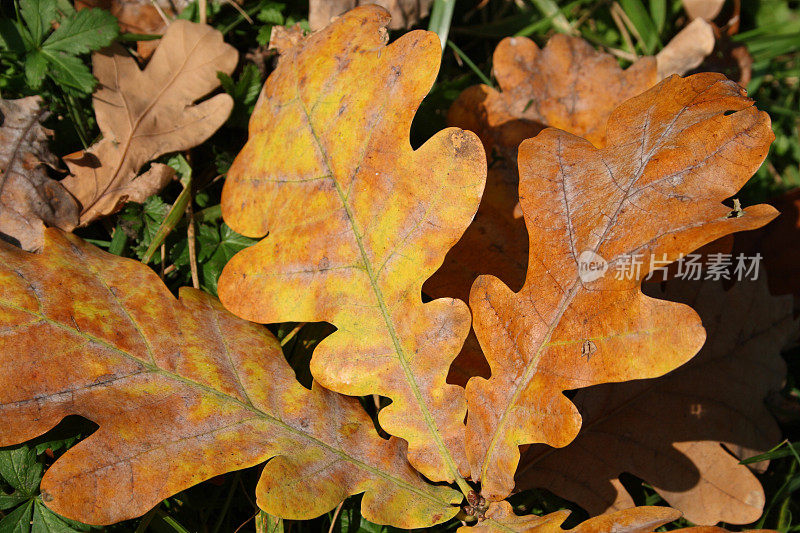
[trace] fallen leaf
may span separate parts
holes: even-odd
[[[550,128],[519,146],[520,202],[528,228],[530,256],[525,284],[517,294],[491,275],[478,277],[469,296],[476,333],[491,368],[491,378],[472,378],[468,384],[467,450],[473,480],[480,480],[484,498],[501,500],[514,489],[513,473],[519,460],[518,446],[535,442],[562,448],[576,436],[581,422],[579,413],[563,392],[596,384],[662,376],[691,358],[702,346],[705,336],[698,315],[685,305],[651,299],[640,292],[641,280],[652,268],[647,263],[629,279],[598,267],[616,268],[632,255],[670,261],[726,234],[762,226],[777,214],[771,206],[761,205],[747,208],[737,217],[730,217],[731,208],[720,203],[738,191],[764,160],[773,137],[767,113],[759,112],[740,86],[718,74],[698,74],[684,79],[674,76],[618,107],[609,119],[607,148],[598,149],[585,139]]]
[[[166,498],[215,475],[267,462],[256,489],[257,503],[265,512],[286,518],[308,519],[329,511],[349,495],[364,492],[361,510],[366,519],[407,528],[427,527],[450,518],[457,510],[458,493],[447,487],[435,487],[424,482],[405,460],[404,444],[398,439],[384,440],[377,435],[372,422],[355,399],[337,395],[314,384],[310,391],[297,383],[275,337],[267,329],[232,316],[214,298],[198,290],[183,288],[177,301],[153,271],[137,261],[108,254],[74,236],[48,228],[43,253],[34,255],[0,242],[0,350],[0,447],[18,443],[48,431],[67,415],[80,415],[100,425],[98,430],[65,453],[47,471],[41,483],[42,499],[55,513],[90,524],[103,525],[140,516]]]
[[[532,40],[522,37],[507,38],[500,42],[493,55],[494,73],[500,87],[500,92],[485,85],[472,87],[464,91],[449,110],[448,121],[451,125],[476,132],[481,139],[490,158],[494,152],[502,158],[490,168],[485,192],[475,219],[462,238],[447,255],[443,266],[424,284],[423,291],[433,297],[451,297],[467,300],[472,282],[481,274],[491,274],[498,277],[514,290],[518,290],[524,281],[528,255],[527,235],[522,217],[514,211],[518,206],[517,148],[522,141],[539,133],[544,127],[553,126],[586,138],[601,148],[605,143],[606,122],[612,110],[625,100],[639,94],[657,83],[656,60],[644,57],[627,70],[622,70],[613,56],[595,50],[580,38],[560,34],[553,37],[542,51]],[[462,385],[472,376],[488,376],[488,367],[474,334],[470,333],[463,350],[453,365],[448,381]]]
[[[44,166],[58,167],[58,158],[49,150],[48,141],[51,132],[40,123],[48,117],[42,106],[42,100],[38,95],[15,100],[0,100],[0,238],[18,245],[26,250],[33,251],[39,250],[43,243],[43,223],[70,231],[77,225],[79,209],[74,199],[59,183],[48,176]]]
[[[574,399],[584,421],[577,439],[561,450],[536,445],[526,451],[517,476],[517,489],[544,487],[579,504],[591,514],[631,507],[636,505],[617,478],[623,471],[642,478],[692,523],[713,525],[719,522],[742,524],[753,522],[761,516],[765,499],[760,483],[747,466],[740,465],[738,460],[765,452],[780,442],[781,432],[764,404],[765,397],[782,386],[786,368],[779,351],[800,332],[798,321],[793,318],[793,297],[770,297],[764,275],[756,281],[742,281],[725,291],[722,281],[695,282],[675,279],[666,284],[666,290],[648,286],[650,296],[688,304],[700,314],[708,338],[701,352],[687,364],[658,379],[603,385],[579,391]]]
[[[309,0],[309,24],[313,32],[330,24],[331,20],[360,5],[378,5],[388,10],[391,20],[387,26],[391,29],[406,29],[412,27],[428,15],[433,0]]]
[[[288,28],[284,26],[275,26],[271,29],[270,40],[268,46],[268,50],[274,50],[281,54],[285,53],[290,49],[299,44],[302,40],[304,36],[304,32],[298,23],[293,26]]]
[[[158,35],[163,35],[168,27],[168,21],[174,18],[189,4],[189,0],[76,0],[75,5],[76,9],[99,8],[109,11],[117,18],[120,26],[120,31],[137,34]],[[150,57],[158,45],[158,41],[138,41],[136,45],[138,54],[145,59]]]
[[[656,56],[659,79],[663,79],[673,74],[683,75],[699,66],[708,55],[713,52],[716,40],[712,26],[702,18],[696,18],[676,35]]]
[[[226,307],[238,316],[262,323],[327,321],[339,329],[315,348],[310,368],[316,380],[326,388],[349,395],[379,394],[393,401],[379,412],[379,423],[384,430],[409,442],[409,462],[432,481],[457,481],[465,494],[469,489],[458,470],[465,463],[463,437],[466,408],[463,388],[445,383],[447,371],[469,332],[470,314],[465,302],[447,298],[422,304],[421,285],[441,264],[447,251],[459,238],[476,211],[485,182],[486,162],[479,140],[472,134],[452,127],[440,132],[415,151],[410,147],[409,134],[414,112],[435,81],[442,53],[438,38],[433,32],[413,31],[385,47],[387,13],[377,6],[363,6],[345,14],[280,57],[277,68],[268,79],[250,122],[250,139],[229,170],[222,194],[222,213],[227,224],[238,233],[263,240],[233,257],[219,279],[219,294]]]
[[[521,516],[515,514],[510,504],[506,500],[492,504],[486,514],[486,519],[475,526],[458,528],[459,533],[506,533],[510,531],[521,533],[561,533],[567,531],[574,533],[649,533],[661,526],[680,518],[681,513],[667,507],[644,506],[588,519],[575,527],[567,530],[560,526],[569,517],[570,511],[562,510],[542,516],[532,515]]]
[[[225,122],[233,106],[233,99],[227,94],[220,94],[199,103],[194,102],[219,86],[218,71],[231,74],[237,62],[237,50],[223,42],[222,34],[208,26],[179,20],[172,23],[149,63],[142,72],[135,61],[118,45],[93,55],[94,74],[101,83],[93,96],[96,118],[104,138],[87,150],[64,158],[72,174],[60,182],[81,204],[80,226],[84,226],[96,219],[115,212],[127,201],[143,201],[146,197],[159,192],[169,178],[168,171],[160,167],[137,179],[136,174],[143,165],[163,154],[188,149],[205,141]]]
[[[682,0],[684,9],[691,19],[701,18],[710,21],[716,18],[721,11],[725,3],[725,0]]]

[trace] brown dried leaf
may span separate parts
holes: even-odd
[[[265,328],[242,320],[225,311],[216,299],[196,289],[183,288],[177,301],[154,272],[139,262],[108,254],[74,236],[48,228],[43,253],[29,254],[0,241],[0,417],[0,447],[18,443],[46,432],[67,415],[81,415],[100,425],[98,430],[65,453],[47,471],[41,483],[42,499],[56,513],[91,524],[108,524],[142,515],[163,499],[197,483],[232,470],[254,466],[268,459],[256,489],[258,505],[271,515],[304,520],[329,511],[349,495],[365,492],[360,509],[367,520],[408,528],[427,527],[453,517],[460,494],[447,487],[435,487],[424,482],[405,460],[406,450],[400,439],[382,440],[359,402],[314,385],[310,391],[298,384],[274,336]]]
[[[696,18],[676,35],[656,56],[659,79],[663,79],[673,74],[683,75],[699,66],[708,55],[712,53],[716,42],[713,27],[702,18]]]
[[[683,0],[683,7],[691,19],[701,18],[710,21],[716,18],[721,11],[725,3],[725,0]]]
[[[392,29],[406,29],[413,26],[428,15],[433,0],[309,0],[309,24],[313,32],[329,25],[332,19],[358,6],[374,4],[382,7],[389,11],[391,18],[388,27]]]
[[[568,530],[562,529],[561,524],[569,517],[570,511],[559,511],[542,516],[528,515],[524,516],[516,515],[508,502],[503,501],[492,504],[486,514],[486,519],[475,526],[459,528],[458,533],[562,533],[566,531],[573,533],[649,533],[661,526],[680,518],[681,512],[665,507],[639,507],[597,517],[591,518]]]
[[[281,54],[285,53],[290,49],[294,47],[300,43],[305,35],[299,23],[289,28],[282,26],[276,26],[271,29],[270,40],[268,46],[268,50],[274,50]]]
[[[773,138],[768,115],[758,111],[740,86],[718,74],[700,74],[686,78],[672,77],[617,108],[608,121],[608,147],[599,150],[584,139],[551,128],[520,145],[520,201],[530,236],[528,272],[523,288],[516,294],[493,276],[480,276],[469,294],[475,330],[493,373],[489,379],[473,378],[468,384],[467,450],[474,480],[481,480],[484,497],[499,501],[511,492],[521,444],[540,442],[559,447],[570,443],[580,427],[580,414],[562,392],[601,383],[655,377],[669,372],[692,357],[706,339],[698,316],[687,306],[648,298],[640,292],[641,279],[650,271],[647,263],[633,279],[619,279],[612,274],[588,277],[587,264],[604,260],[612,269],[629,254],[672,260],[724,235],[765,225],[777,212],[767,205],[750,207],[734,218],[722,201],[737,192],[763,161]]]
[[[188,149],[205,141],[225,122],[233,106],[232,98],[224,93],[195,104],[197,100],[219,86],[218,71],[231,74],[237,62],[237,50],[223,42],[221,33],[208,26],[179,20],[172,23],[144,71],[119,45],[93,55],[94,73],[100,83],[93,97],[97,121],[104,138],[86,151],[64,158],[72,175],[60,182],[82,203],[80,225],[84,226],[98,218],[115,212],[127,201],[137,201],[160,191],[167,177],[162,169],[145,177],[136,178],[136,174],[143,165],[163,154]]]
[[[711,525],[721,521],[736,524],[751,523],[761,516],[765,495],[756,477],[738,460],[767,451],[778,443],[781,433],[763,402],[767,394],[781,388],[786,368],[779,351],[798,335],[798,321],[793,318],[793,297],[770,297],[763,274],[758,281],[742,281],[725,291],[722,281],[693,282],[675,279],[666,284],[666,291],[652,286],[647,292],[654,297],[685,303],[698,311],[709,338],[700,353],[687,364],[659,379],[597,386],[579,391],[574,400],[583,418],[583,426],[576,440],[565,448],[556,450],[542,446],[531,447],[525,454],[517,476],[517,488],[544,487],[575,502],[592,514],[635,506],[617,478],[623,471],[642,478],[693,523]],[[737,456],[732,456],[721,444]]]
[[[40,124],[47,116],[40,97],[33,96],[15,100],[0,100],[0,238],[18,245],[26,250],[33,251],[39,250],[43,243],[43,223],[70,231],[77,225],[79,208],[75,200],[62,185],[48,176],[44,166],[58,167],[58,159],[49,149],[48,138],[52,133]]]
[[[439,38],[433,32],[413,31],[386,47],[387,12],[375,6],[363,6],[344,15],[281,56],[277,67],[268,79],[252,117],[249,140],[230,168],[222,195],[222,210],[225,220],[236,232],[264,239],[230,259],[219,281],[220,300],[235,314],[258,322],[327,321],[338,329],[314,350],[310,371],[321,385],[347,395],[379,394],[393,401],[379,412],[381,428],[409,442],[409,461],[432,481],[457,481],[465,493],[469,490],[459,471],[465,464],[463,441],[466,406],[463,388],[445,383],[447,372],[469,331],[470,317],[466,303],[448,298],[422,303],[421,285],[437,268],[474,216],[484,185],[487,162],[476,135],[452,127],[438,133],[414,151],[408,141],[414,113],[436,78],[441,57]]]

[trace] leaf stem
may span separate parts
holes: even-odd
[[[198,0],[199,20],[200,24],[207,24],[207,0]]]
[[[328,533],[333,533],[339,513],[340,513],[344,503],[344,499],[336,508],[332,517],[331,520],[330,529],[329,527]]]
[[[187,220],[188,224],[187,233],[188,248],[189,260],[192,284],[195,289],[200,289],[196,249],[195,226],[192,204],[191,200],[187,203],[186,212]]]

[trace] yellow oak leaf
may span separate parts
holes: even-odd
[[[234,314],[257,322],[328,321],[338,329],[315,349],[311,363],[312,375],[325,387],[347,395],[379,394],[393,402],[379,412],[381,428],[409,442],[409,462],[431,481],[456,481],[464,493],[470,490],[462,476],[465,459],[463,439],[466,408],[463,388],[445,383],[449,366],[459,351],[470,328],[470,314],[465,302],[448,298],[422,303],[421,284],[440,266],[448,249],[457,241],[476,212],[485,180],[487,162],[477,136],[453,127],[440,132],[415,151],[408,143],[413,114],[436,78],[442,49],[435,33],[414,30],[386,47],[387,13],[376,6],[363,6],[348,13],[287,51],[267,81],[250,123],[250,139],[231,167],[222,193],[222,213],[232,229],[249,237],[264,237],[259,243],[239,253],[226,265],[219,282],[220,299]]]

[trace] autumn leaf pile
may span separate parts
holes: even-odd
[[[415,29],[388,43],[389,14],[377,6],[361,6],[283,47],[250,119],[248,140],[226,174],[220,209],[228,227],[253,241],[227,261],[218,282],[219,299],[196,288],[182,288],[177,299],[148,265],[112,255],[69,233],[150,197],[176,178],[176,169],[155,161],[162,154],[185,151],[209,138],[229,118],[234,102],[226,93],[208,97],[236,67],[238,53],[210,26],[175,20],[143,68],[118,44],[93,55],[94,109],[102,137],[85,150],[63,158],[68,176],[53,181],[42,166],[62,168],[48,148],[40,100],[2,101],[0,209],[0,334],[0,446],[15,445],[45,433],[70,414],[86,417],[99,428],[50,465],[41,481],[41,500],[48,509],[70,519],[101,526],[144,515],[165,498],[220,474],[265,463],[256,490],[256,503],[266,514],[285,519],[311,519],[362,493],[361,513],[369,521],[405,528],[428,528],[458,517],[466,531],[560,532],[569,512],[519,516],[507,499],[520,490],[544,487],[598,515],[569,531],[652,531],[682,515],[696,524],[749,523],[761,516],[765,495],[755,475],[738,460],[764,453],[781,439],[761,399],[781,386],[785,370],[778,352],[798,333],[791,296],[772,296],[766,282],[642,285],[650,264],[632,279],[580,276],[585,253],[616,263],[632,253],[672,261],[734,233],[766,226],[779,212],[768,204],[735,210],[724,201],[735,196],[764,161],[773,138],[768,115],[756,108],[741,86],[719,74],[670,75],[688,70],[663,56],[642,58],[627,69],[575,36],[557,35],[543,49],[524,37],[504,39],[495,50],[494,70],[500,89],[482,86],[466,89],[450,110],[449,126],[413,150],[408,138],[417,110],[437,77],[442,50],[437,34]],[[326,322],[335,328],[312,352],[310,390],[299,384],[268,324]],[[643,478],[672,506],[637,506],[619,479],[624,472]],[[767,252],[770,233],[754,233],[742,246]],[[708,373],[728,375],[727,386],[704,385]],[[358,397],[382,403],[374,420]],[[658,413],[640,409],[642,397],[659,406]]]

